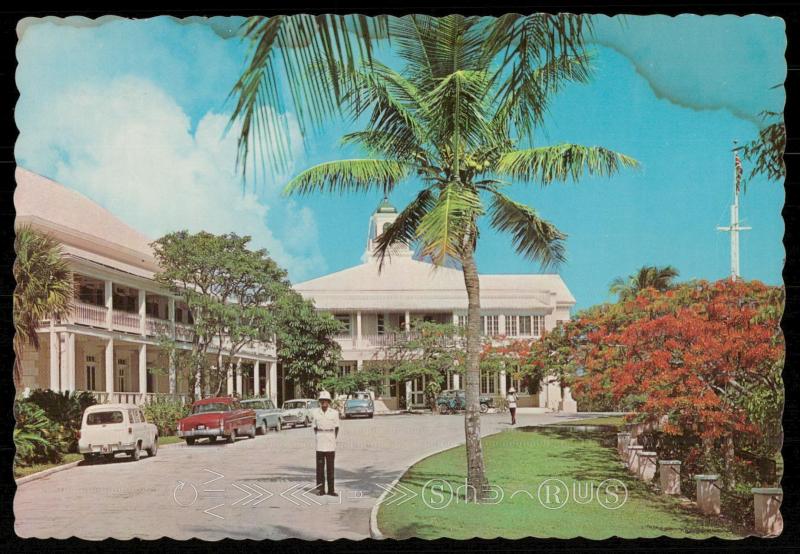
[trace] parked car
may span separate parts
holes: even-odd
[[[371,399],[355,398],[350,398],[345,401],[343,408],[343,416],[346,420],[351,417],[362,416],[372,418],[374,414],[374,404]]]
[[[138,461],[143,450],[151,457],[155,457],[158,449],[158,430],[156,425],[147,422],[142,410],[134,404],[99,404],[88,407],[83,413],[78,445],[79,451],[87,461],[94,461],[101,457],[111,461],[117,453],[124,453]]]
[[[254,398],[241,401],[241,407],[255,409],[256,417],[256,424],[257,434],[261,435],[265,434],[270,429],[281,430],[283,423],[283,411],[277,408],[270,398]]]
[[[442,390],[436,401],[439,412],[443,414],[454,413],[458,411],[463,411],[466,407],[465,391],[461,389]],[[480,411],[485,414],[489,408],[493,406],[493,398],[487,394],[479,394]]]
[[[319,407],[318,401],[311,399],[293,399],[284,402],[282,419],[284,425],[290,425],[294,427],[301,425],[305,427],[311,424],[311,415],[310,411],[315,408]]]
[[[234,442],[236,437],[245,435],[253,438],[256,433],[256,413],[254,409],[242,406],[238,399],[231,397],[214,397],[195,401],[192,405],[191,414],[178,422],[177,431],[178,436],[184,438],[188,445],[193,445],[197,439],[204,438],[214,441],[221,438],[230,443]]]

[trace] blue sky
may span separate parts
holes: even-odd
[[[232,107],[226,98],[244,64],[247,47],[235,35],[237,19],[179,21],[168,17],[135,21],[112,18],[96,21],[24,19],[19,28],[17,83],[21,93],[15,116],[21,133],[15,149],[17,163],[82,192],[152,238],[178,228],[249,234],[287,268],[295,282],[359,264],[364,249],[369,215],[380,200],[379,196],[307,197],[287,199],[278,194],[288,178],[311,165],[346,155],[337,145],[348,124],[335,122],[303,146],[293,113],[283,114],[291,131],[292,166],[287,174],[242,187],[234,166],[236,137],[223,133]],[[608,282],[645,264],[674,264],[685,278],[722,279],[729,271],[729,238],[714,227],[727,224],[732,191],[732,140],[748,141],[757,134],[761,110],[782,110],[785,92],[775,86],[785,81],[785,26],[781,19],[760,17],[629,17],[624,20],[602,16],[595,20],[595,77],[589,85],[570,85],[554,99],[538,144],[571,142],[609,147],[637,158],[643,168],[608,179],[588,179],[546,188],[518,183],[511,193],[568,233],[567,262],[558,269],[582,307],[609,300]],[[779,285],[783,261],[782,186],[756,178],[749,186],[740,210],[745,223],[753,227],[742,238],[742,276]],[[530,273],[540,268],[514,254],[508,238],[484,229],[476,258],[483,273]],[[399,207],[411,197],[414,182],[391,197]]]

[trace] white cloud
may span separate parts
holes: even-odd
[[[190,119],[173,99],[152,82],[134,77],[123,77],[104,85],[85,83],[66,90],[56,101],[37,111],[33,122],[29,117],[17,143],[17,158],[34,165],[28,169],[51,168],[50,177],[85,194],[131,225],[153,238],[175,229],[204,230],[216,233],[233,231],[253,236],[253,246],[267,248],[274,259],[289,270],[293,280],[301,280],[325,265],[317,244],[317,228],[312,212],[278,197],[284,179],[259,184],[257,194],[250,185],[245,189],[235,167],[236,129],[225,135],[228,115],[210,112],[201,119],[193,132]],[[301,140],[296,121],[290,117],[287,122],[291,131],[289,139],[296,156],[301,155]],[[275,233],[277,218],[291,218],[290,235],[279,239]]]

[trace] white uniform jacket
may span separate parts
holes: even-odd
[[[337,410],[330,406],[325,412],[320,408],[315,408],[312,413],[313,421],[313,427],[315,431],[316,451],[323,452],[333,452],[336,448],[336,430],[339,426],[339,414]]]

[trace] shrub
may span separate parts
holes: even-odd
[[[58,392],[47,389],[36,389],[28,396],[27,401],[37,406],[43,410],[48,419],[63,427],[67,442],[67,452],[77,452],[78,435],[84,410],[88,407],[97,403],[96,399],[91,393],[70,391]]]
[[[63,452],[66,448],[65,439],[62,427],[48,418],[43,410],[34,404],[25,401],[15,403],[15,415],[17,422],[14,432],[14,441],[16,449],[15,462],[20,465],[31,465],[35,463],[56,463],[61,461],[63,457]]]
[[[176,434],[178,420],[189,415],[190,410],[190,406],[176,399],[168,399],[153,402],[144,406],[143,410],[148,421],[156,425],[160,436],[171,436]]]

